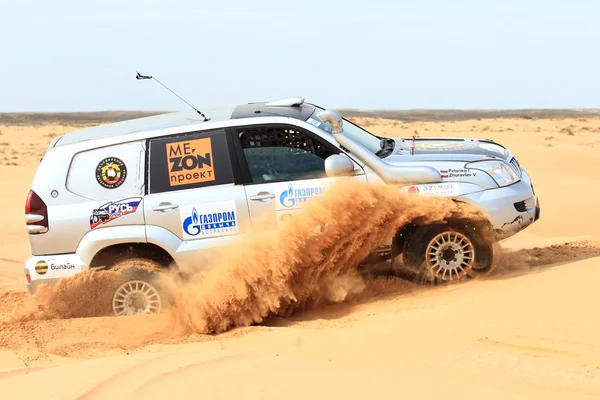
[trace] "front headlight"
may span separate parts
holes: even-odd
[[[484,161],[481,161],[469,163],[464,168],[481,170],[485,172],[493,178],[500,187],[511,185],[519,180],[518,176],[508,163],[500,160],[488,160]]]

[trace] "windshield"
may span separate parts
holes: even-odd
[[[378,154],[382,149],[382,139],[374,135],[344,118],[343,127],[343,134],[360,144],[374,154]],[[323,123],[317,116],[318,113],[325,110],[317,106],[315,112],[308,118],[307,122],[316,127],[332,135],[332,129],[329,122]]]

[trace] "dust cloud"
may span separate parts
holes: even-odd
[[[471,205],[458,204],[446,198],[403,195],[394,186],[361,182],[340,178],[323,195],[306,203],[304,209],[285,221],[277,230],[250,237],[236,247],[229,249],[207,269],[201,264],[196,270],[188,271],[185,282],[173,276],[165,276],[160,284],[170,292],[170,306],[166,310],[170,322],[169,327],[173,336],[220,333],[232,328],[260,323],[270,316],[289,316],[297,311],[310,309],[326,304],[342,302],[365,291],[376,291],[376,286],[366,284],[357,267],[362,260],[406,224],[411,222],[432,223],[454,218],[467,217],[480,220],[484,216]],[[12,321],[100,316],[110,315],[111,292],[121,281],[120,274],[113,271],[84,272],[61,281],[54,287],[45,287],[36,294],[38,309],[17,313]]]
[[[206,272],[193,275],[192,279],[178,287],[174,294],[174,307],[169,310],[177,328],[186,333],[221,333],[231,328],[263,322],[270,315],[287,316],[298,310],[303,310],[334,302],[340,302],[365,290],[365,283],[357,271],[357,265],[404,224],[417,220],[421,223],[431,223],[459,217],[484,218],[475,208],[465,204],[460,206],[451,199],[402,195],[394,186],[370,184],[342,179],[333,184],[324,196],[308,202],[303,210],[290,219],[276,231],[264,236],[252,238],[223,256]]]
[[[120,273],[113,271],[100,271],[86,270],[70,278],[62,279],[53,286],[41,285],[34,295],[36,306],[16,310],[9,321],[13,322],[32,320],[77,318],[107,316],[112,312],[112,295],[122,280]]]

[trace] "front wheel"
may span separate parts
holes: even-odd
[[[425,282],[440,283],[454,281],[459,281],[478,277],[489,274],[492,270],[493,266],[492,260],[493,250],[491,241],[487,238],[483,229],[476,229],[469,226],[456,226],[441,224],[423,226],[417,229],[407,241],[404,248],[400,268],[404,268],[410,279]]]

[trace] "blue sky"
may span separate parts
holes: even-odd
[[[176,110],[188,107],[155,82],[135,80],[135,71],[153,75],[198,108],[300,95],[326,107],[351,107],[367,109],[458,108],[529,108],[600,107],[600,0],[515,0],[311,1],[162,1],[152,0],[56,1],[0,0],[0,111],[71,111],[121,109]]]

